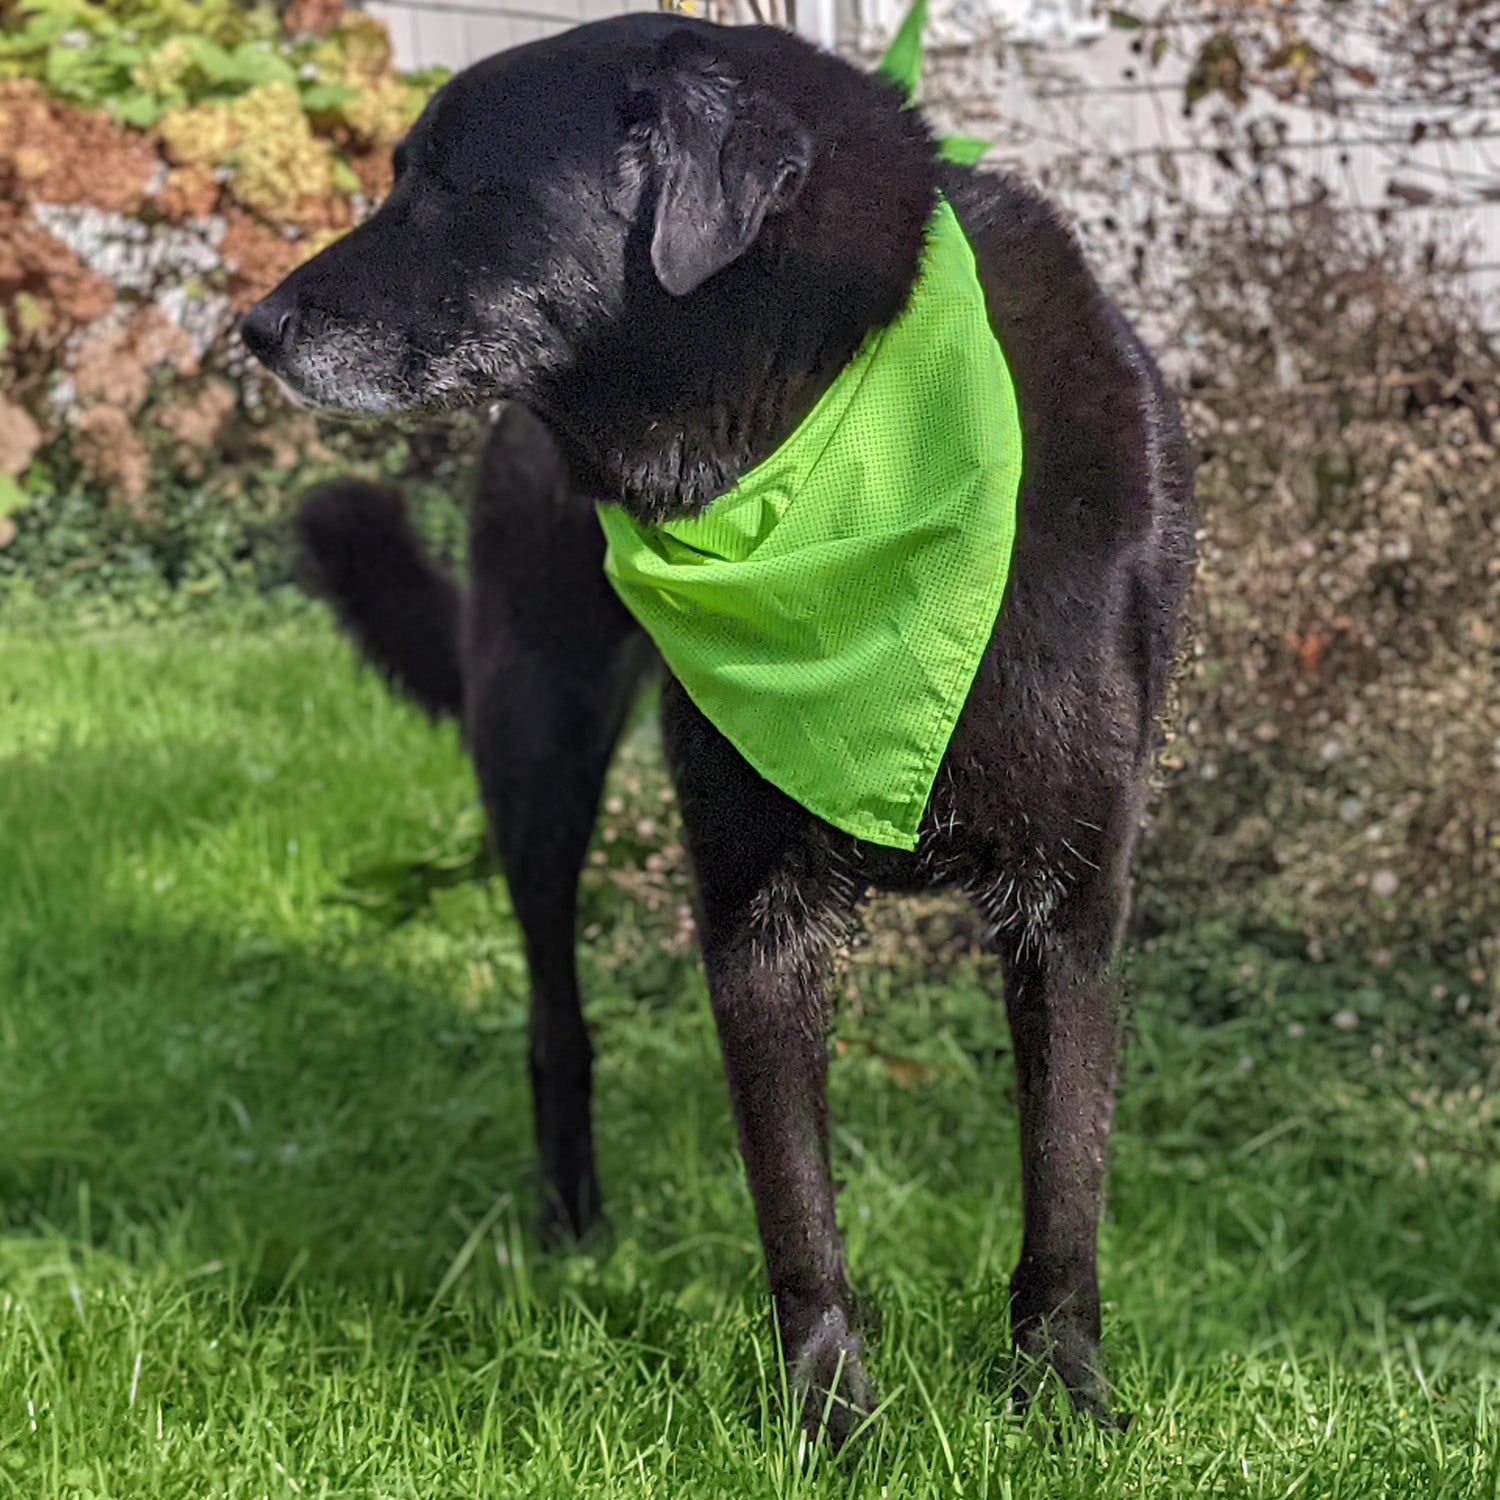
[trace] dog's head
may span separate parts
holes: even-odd
[[[461,73],[437,93],[396,153],[396,181],[389,198],[367,221],[293,273],[242,320],[243,340],[260,360],[304,397],[331,408],[374,414],[434,410],[510,398],[527,400],[629,321],[637,329],[668,319],[775,233],[806,190],[831,133],[818,108],[834,109],[825,81],[854,72],[788,34],[767,28],[725,29],[666,15],[636,15],[585,27],[496,56]],[[900,101],[884,90],[880,102],[895,115]]]

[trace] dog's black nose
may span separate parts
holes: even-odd
[[[258,360],[273,369],[292,342],[296,329],[296,312],[290,300],[278,288],[245,312],[240,324],[240,336],[245,345]]]

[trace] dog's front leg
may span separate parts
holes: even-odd
[[[836,1222],[829,1152],[826,1021],[822,965],[778,942],[749,909],[706,923],[704,954],[721,1046],[789,1374],[810,1432],[825,1426],[835,1443],[843,1442],[871,1408],[871,1388],[862,1368],[860,1340],[853,1326],[853,1298],[846,1277],[844,1248]]]
[[[836,1213],[829,1152],[826,970],[834,942],[851,918],[857,894],[831,851],[828,830],[753,771],[699,713],[674,681],[663,698],[663,720],[698,889],[702,949],[739,1136],[762,1241],[783,1351],[807,1429],[844,1442],[872,1407],[872,1387],[864,1371]]]

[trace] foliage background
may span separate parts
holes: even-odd
[[[398,76],[380,24],[324,0],[305,0],[284,10],[220,0],[129,0],[106,7],[80,0],[27,0],[7,6],[0,52],[0,566],[10,612],[37,595],[63,600],[81,612],[183,610],[231,585],[263,590],[286,581],[285,520],[305,483],[338,470],[401,478],[409,472],[447,491],[473,433],[405,436],[325,426],[288,406],[246,358],[231,332],[234,318],[297,264],[356,221],[389,187],[391,150],[438,80]]]
[[[1202,450],[1203,556],[1187,659],[1143,862],[1138,921],[1144,933],[1213,920],[1313,953],[1348,950],[1379,966],[1412,947],[1446,963],[1481,1009],[1495,1003],[1500,881],[1500,698],[1495,653],[1500,591],[1496,352],[1459,279],[1460,258],[1375,227],[1359,235],[1270,170],[1244,178],[1241,217],[1206,224],[1185,215],[1139,239],[1115,288],[1169,355]],[[436,79],[398,76],[379,25],[328,0],[299,0],[287,7],[178,0],[0,0],[0,608],[9,622],[62,611],[79,619],[190,612],[220,594],[272,594],[288,581],[287,516],[307,483],[341,470],[401,481],[441,554],[455,555],[476,422],[405,434],[335,427],[288,407],[254,372],[231,334],[234,316],[289,269],[358,219],[388,186],[389,152]],[[622,878],[657,891],[663,913],[681,912],[682,863],[671,820],[622,803],[607,815]],[[1215,33],[1205,36],[1196,98],[1233,98],[1252,65],[1314,93],[1321,78],[1303,54],[1240,38],[1236,76]],[[961,917],[910,902],[875,937],[927,952],[973,939]],[[1065,199],[1108,192],[1108,183],[1055,182]]]

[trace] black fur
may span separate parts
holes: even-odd
[[[1191,466],[1176,407],[1154,365],[1043,200],[1015,180],[939,165],[923,125],[891,88],[781,32],[639,16],[593,25],[482,63],[440,91],[404,145],[397,189],[373,219],[303,267],[247,316],[244,336],[259,356],[312,399],[361,411],[421,410],[500,398],[525,403],[546,425],[512,407],[490,442],[476,506],[472,581],[462,602],[426,562],[388,497],[359,512],[350,485],[313,501],[303,531],[324,586],[367,653],[429,710],[461,711],[528,941],[534,983],[533,1082],[551,1228],[583,1232],[598,1210],[587,1114],[590,1057],[573,964],[574,891],[610,748],[649,649],[603,582],[593,501],[619,502],[647,519],[699,510],[784,438],[871,329],[895,315],[910,290],[935,192],[948,195],[973,243],[993,322],[1016,378],[1026,443],[1017,545],[1005,604],[936,783],[914,854],[863,844],[825,825],[759,777],[668,680],[663,728],[696,877],[704,958],[784,1346],[812,1426],[836,1386],[829,1426],[842,1438],[872,1402],[836,1221],[826,1114],[826,963],[868,888],[958,888],[985,914],[1004,973],[1020,1086],[1025,1241],[1012,1283],[1012,1327],[1020,1349],[1051,1361],[1078,1403],[1104,1413],[1095,1243],[1114,1086],[1118,1016],[1108,974],[1192,550]]]

